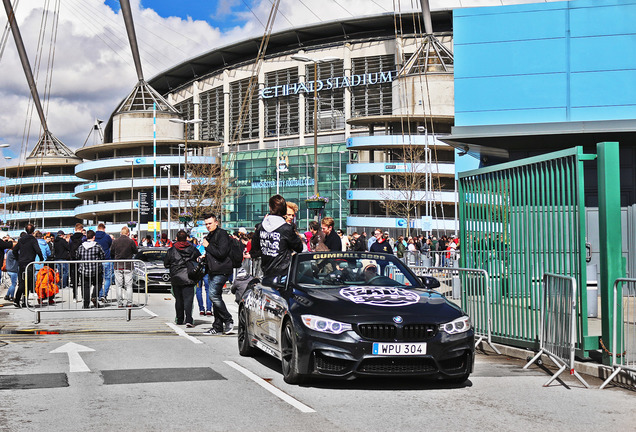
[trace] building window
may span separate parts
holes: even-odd
[[[299,134],[299,114],[298,95],[290,95],[288,96],[280,96],[272,98],[264,99],[265,109],[265,137],[273,137],[277,136],[277,116],[280,120],[280,136]],[[298,82],[298,68],[290,68],[265,74],[265,88],[285,85]]]
[[[186,120],[190,120],[195,118],[194,113],[194,107],[193,98],[189,98],[185,100],[174,105],[175,109],[181,113],[182,117]],[[188,135],[187,140],[194,140],[194,127],[190,125],[187,129],[188,131]]]
[[[352,101],[352,117],[360,117],[382,115],[390,115],[392,112],[392,82],[386,82],[386,83],[362,86],[351,87]],[[352,75],[372,74],[383,72],[395,71],[394,55],[384,55],[382,56],[356,58],[352,60]]]
[[[326,90],[324,89],[318,92],[318,113],[317,118],[319,131],[331,131],[344,129],[345,124],[344,103],[344,88],[336,88],[338,89]],[[305,125],[307,133],[313,133],[314,129],[314,103],[313,96],[314,64],[306,65],[306,80],[307,86],[310,91],[305,98],[305,108],[306,116]],[[318,80],[324,81],[328,78],[343,77],[344,73],[343,61],[333,61],[335,62],[321,63],[317,65],[317,70]]]
[[[218,87],[200,94],[200,107],[202,123],[201,124],[201,139],[223,142],[224,138],[224,96],[222,87]]]
[[[242,140],[257,139],[259,132],[259,126],[258,95],[257,82],[253,80],[251,98],[246,100],[246,94],[248,94],[250,77],[242,80],[231,82],[230,87],[230,140],[234,142]],[[241,109],[244,101],[247,105]]]

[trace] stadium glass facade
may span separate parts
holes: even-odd
[[[232,167],[232,177],[236,179],[236,190],[227,206],[228,213],[224,225],[229,229],[237,229],[243,227],[250,229],[260,222],[268,211],[268,199],[277,192],[277,149],[265,149],[224,154],[224,161]],[[313,195],[314,183],[313,156],[306,146],[280,149],[280,158],[283,162],[283,170],[279,174],[278,192],[289,201],[296,203],[299,207],[296,222],[300,230],[307,230],[309,221],[314,219],[313,210],[308,210],[305,201],[306,197]],[[348,178],[346,174],[347,155],[344,143],[321,144],[318,149],[318,190],[320,195],[330,199],[321,215],[334,217],[337,227],[345,227],[348,213],[348,205],[346,199],[346,193]]]

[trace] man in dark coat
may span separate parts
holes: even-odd
[[[66,240],[64,231],[58,231],[53,243],[55,260],[58,261],[70,261],[70,246],[68,241]],[[70,264],[66,263],[61,264],[62,276],[62,288],[66,288],[69,283],[69,265]]]
[[[189,279],[188,274],[187,261],[196,262],[201,255],[197,248],[187,241],[187,234],[184,230],[180,230],[177,234],[176,241],[168,251],[164,259],[164,266],[170,269],[170,277],[173,295],[175,299],[176,323],[178,326],[184,324],[189,328],[194,327],[192,312],[195,282]]]
[[[19,269],[19,286],[14,298],[14,304],[18,309],[25,305],[21,301],[22,295],[34,291],[34,284],[35,280],[33,267],[26,275],[26,269],[29,263],[34,262],[37,256],[40,261],[45,261],[37,240],[34,236],[35,226],[29,222],[25,228],[26,235],[20,237],[19,241],[13,249],[13,253],[17,260]],[[28,292],[26,290],[28,286]]]
[[[230,244],[229,234],[219,226],[219,222],[215,215],[210,214],[203,217],[206,227],[209,231],[202,243],[205,249],[209,280],[209,294],[212,301],[214,320],[213,326],[202,334],[208,335],[227,334],[231,332],[233,328],[233,320],[223,300],[222,295],[223,288],[233,270],[232,263],[229,256]]]
[[[83,228],[84,230],[83,224],[77,223],[75,226],[75,232],[71,235],[69,249],[70,256],[75,259],[79,246],[83,243],[84,239]],[[70,264],[70,284],[73,289],[73,297],[76,302],[78,299],[77,292],[78,286],[80,283],[80,277],[78,273],[78,264]]]

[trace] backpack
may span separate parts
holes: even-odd
[[[239,240],[229,235],[230,248],[228,256],[230,259],[233,268],[240,268],[242,264],[243,258],[243,248]]]

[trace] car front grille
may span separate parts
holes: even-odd
[[[438,326],[433,324],[409,324],[401,327],[391,324],[358,324],[357,331],[360,336],[367,340],[376,341],[425,341],[434,337],[437,333]]]
[[[430,324],[412,324],[403,326],[403,340],[408,341],[423,341],[431,338],[436,335],[438,326]]]
[[[381,341],[390,340],[395,340],[397,332],[396,326],[389,324],[362,324],[358,326],[358,331],[361,336],[366,339],[371,340]]]
[[[358,373],[375,374],[410,374],[436,372],[437,368],[435,362],[429,358],[370,358],[363,361],[358,368]]]

